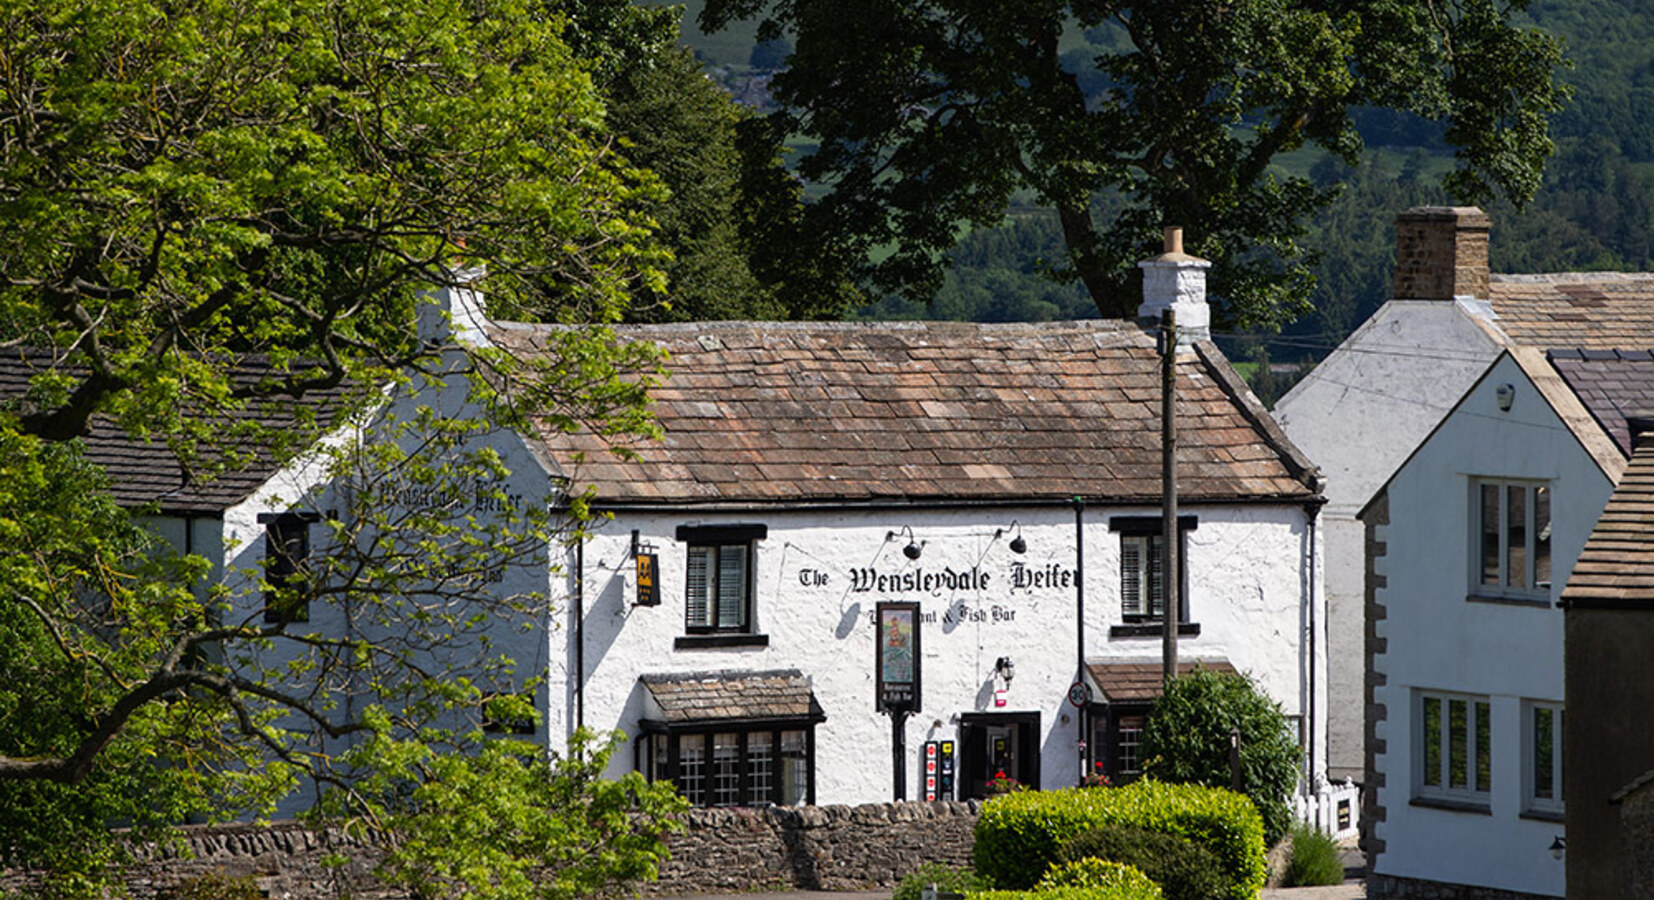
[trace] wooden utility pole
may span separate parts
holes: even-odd
[[[1163,505],[1162,566],[1163,681],[1168,687],[1177,674],[1178,652],[1178,627],[1180,606],[1179,549],[1176,452],[1177,433],[1175,420],[1177,327],[1174,310],[1168,306],[1161,317],[1162,365],[1162,431]],[[1152,612],[1152,577],[1150,601]]]

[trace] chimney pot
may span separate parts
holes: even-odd
[[[1143,300],[1138,309],[1138,318],[1144,320],[1161,320],[1166,309],[1175,309],[1177,325],[1177,349],[1187,349],[1194,341],[1210,339],[1210,309],[1206,301],[1206,271],[1212,263],[1183,252],[1182,231],[1181,227],[1171,226],[1163,229],[1164,249],[1163,254],[1138,263],[1143,273]]]

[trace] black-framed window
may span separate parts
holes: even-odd
[[[649,781],[670,780],[693,807],[815,804],[815,724],[784,719],[769,722],[713,724],[648,731],[639,738],[637,767]]]
[[[1091,707],[1091,743],[1093,758],[1100,766],[1100,771],[1116,786],[1127,784],[1138,779],[1142,773],[1141,743],[1148,713],[1152,703],[1114,703]]]
[[[263,564],[265,588],[263,592],[264,622],[272,624],[309,621],[306,575],[304,565],[311,552],[309,527],[320,519],[319,514],[288,512],[275,514],[261,514],[257,519],[265,527]]]
[[[1110,530],[1120,535],[1121,607],[1123,621],[1127,623],[1151,623],[1163,621],[1165,602],[1165,579],[1163,571],[1163,530],[1161,517],[1119,517],[1109,519]],[[1179,547],[1178,559],[1179,563],[1177,601],[1178,623],[1190,622],[1188,596],[1187,533],[1199,527],[1195,516],[1180,516],[1178,521]]]
[[[749,633],[753,631],[755,544],[768,533],[764,525],[725,525],[721,526],[682,526],[677,531],[677,539],[687,544],[685,578],[685,631],[690,634]]]

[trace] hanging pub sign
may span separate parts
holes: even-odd
[[[876,639],[876,679],[877,685],[876,708],[882,711],[899,711],[915,712],[920,710],[921,659],[920,642],[920,608],[917,602],[881,602],[876,605],[877,630]]]
[[[637,606],[657,606],[661,603],[658,576],[658,556],[653,553],[640,553],[635,556],[636,564]]]

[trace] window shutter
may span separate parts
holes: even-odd
[[[721,628],[738,628],[745,625],[745,610],[748,549],[746,545],[726,545],[718,548],[718,592],[717,625]]]
[[[692,627],[703,627],[712,625],[709,613],[710,587],[709,583],[712,547],[689,547],[686,581],[686,624]]]
[[[1149,546],[1151,595],[1149,614],[1155,617],[1164,617],[1165,603],[1165,580],[1163,570],[1164,557],[1162,551],[1163,541],[1159,535],[1151,537],[1147,542]]]
[[[1141,543],[1137,538],[1127,536],[1121,538],[1121,563],[1122,581],[1121,592],[1123,613],[1129,615],[1142,615]]]

